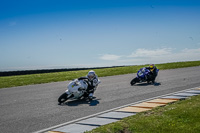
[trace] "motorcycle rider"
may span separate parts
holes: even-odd
[[[145,68],[150,70],[150,74],[147,78],[147,80],[152,81],[152,83],[155,83],[155,79],[157,75],[157,68],[154,64],[150,64],[147,68],[146,66]]]
[[[84,80],[88,83],[88,87],[86,91],[88,93],[84,95],[87,97],[87,95],[90,100],[93,98],[94,91],[95,91],[97,87],[100,82],[100,80],[98,78],[97,74],[92,70],[91,69],[85,77],[81,77],[77,79],[80,80]]]

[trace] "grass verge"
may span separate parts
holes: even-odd
[[[64,72],[48,73],[40,74],[22,75],[16,76],[0,77],[0,88],[4,88],[11,87],[29,85],[34,84],[38,84],[45,83],[62,81],[71,80],[79,77],[84,76],[87,74],[88,70],[81,70],[79,71],[72,71]],[[140,65],[136,66],[129,66],[112,68],[98,69],[94,69],[96,73],[97,73],[99,77],[109,76],[127,74],[132,73],[136,73],[139,69],[148,65]],[[200,66],[200,61],[191,61],[187,62],[178,62],[172,63],[156,64],[157,68],[161,70],[168,69],[172,69],[179,68],[196,66]]]
[[[194,96],[184,100],[169,104],[163,107],[157,107],[149,111],[139,113],[134,116],[131,116],[123,119],[117,122],[102,126],[91,131],[85,132],[88,133],[199,133],[200,131],[200,95],[196,96]]]

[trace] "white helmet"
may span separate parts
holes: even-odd
[[[96,73],[92,70],[88,72],[87,77],[89,80],[93,80],[96,74],[94,74]]]

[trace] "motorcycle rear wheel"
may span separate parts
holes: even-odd
[[[59,104],[61,104],[65,102],[68,98],[66,97],[69,96],[65,93],[63,93],[58,99]]]

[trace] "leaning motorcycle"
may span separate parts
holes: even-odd
[[[151,77],[151,73],[150,75],[151,72],[148,68],[147,70],[144,66],[144,68],[142,68],[137,72],[137,76],[133,79],[131,80],[130,84],[133,85],[137,83],[145,82],[150,83],[152,81],[153,82],[150,77]],[[158,74],[159,69],[157,69],[156,71]]]
[[[59,105],[63,103],[69,99],[79,99],[84,96],[87,92],[86,91],[88,87],[88,85],[87,81],[83,80],[78,80],[76,79],[72,81],[68,84],[67,89],[58,99],[58,103]]]

